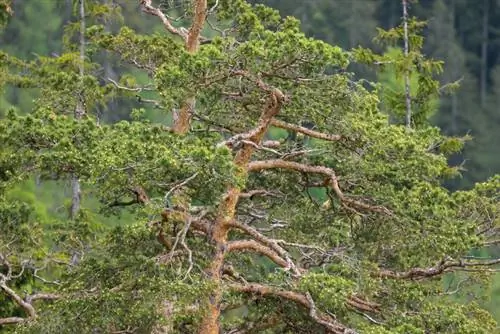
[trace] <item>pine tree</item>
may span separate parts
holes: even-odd
[[[283,18],[273,9],[241,0],[219,1],[198,0],[163,10],[150,0],[138,1],[148,19],[161,21],[165,32],[141,35],[126,27],[114,32],[99,24],[86,28],[88,53],[104,49],[146,74],[151,83],[143,86],[129,75],[108,84],[99,80],[100,67],[88,59],[82,79],[78,53],[69,50],[57,58],[40,57],[30,62],[2,53],[2,81],[21,87],[38,87],[42,92],[30,114],[22,116],[12,111],[0,123],[0,261],[0,290],[9,307],[0,311],[0,322],[19,333],[86,333],[107,332],[181,333],[258,332],[281,333],[490,333],[497,327],[490,314],[478,306],[475,294],[467,305],[442,297],[451,291],[478,292],[473,283],[463,286],[442,283],[444,274],[457,271],[479,285],[487,282],[491,266],[500,263],[500,259],[469,258],[470,249],[493,246],[497,239],[496,220],[499,210],[500,177],[476,185],[472,190],[451,193],[442,186],[442,179],[457,174],[447,165],[447,157],[463,148],[460,140],[444,136],[427,122],[439,85],[433,75],[441,64],[425,59],[421,52],[423,40],[418,31],[424,26],[413,18],[409,22],[410,53],[384,56],[359,48],[354,56],[367,63],[389,61],[398,73],[415,72],[419,83],[414,99],[413,127],[389,121],[389,115],[379,109],[379,91],[367,89],[365,80],[357,81],[346,71],[354,55],[333,45],[305,36],[296,18]],[[101,202],[101,213],[115,217],[124,212],[133,213],[136,222],[104,231],[95,227],[101,216],[89,210],[81,210],[77,221],[64,219],[48,228],[36,223],[42,219],[31,203],[8,196],[13,187],[36,174],[65,181],[72,174]],[[79,99],[79,91],[90,111],[118,94],[154,104],[166,114],[176,114],[171,127],[145,120],[140,110],[131,110],[133,119],[112,124],[98,123],[92,112],[79,119],[72,116]],[[379,32],[384,40],[401,40],[401,27]],[[26,291],[18,280],[28,277],[37,283],[36,290]],[[180,15],[185,26],[174,25],[173,14]],[[154,101],[145,95],[150,89],[158,96]],[[302,140],[286,140],[292,132]],[[77,259],[70,251],[80,245]],[[369,86],[383,87],[384,81]]]

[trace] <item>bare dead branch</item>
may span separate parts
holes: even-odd
[[[189,219],[186,223],[183,230],[182,231],[180,242],[183,248],[185,249],[188,254],[188,260],[189,266],[185,274],[184,278],[188,277],[193,267],[192,251],[191,250],[187,245],[185,240],[186,238],[187,233],[191,225],[191,220]]]
[[[108,77],[107,80],[112,83],[115,87],[121,90],[128,91],[132,92],[139,93],[143,91],[152,91],[153,89],[152,87],[148,86],[131,88],[129,87],[123,86],[119,84],[114,80],[113,79]]]
[[[260,196],[279,197],[283,197],[282,195],[276,192],[269,191],[264,189],[257,189],[253,190],[243,193],[240,194],[240,198],[252,198],[256,196]]]
[[[39,300],[57,300],[61,298],[61,296],[57,294],[49,293],[39,293],[31,295],[30,295],[25,298],[27,302],[31,303],[31,302]]]
[[[158,8],[152,6],[152,0],[140,0],[139,2],[143,11],[143,12],[159,17],[162,22],[165,28],[171,33],[180,37],[187,43],[188,39],[188,34],[184,30],[175,28],[170,21],[162,11]]]
[[[265,140],[267,141],[263,141],[261,146],[263,147],[270,148],[278,148],[281,144],[281,142],[277,140]]]
[[[181,182],[175,185],[166,193],[164,197],[165,207],[168,207],[168,201],[170,196],[174,191],[183,187],[189,183],[191,181],[197,177],[198,173],[199,172],[195,172],[195,173]]]

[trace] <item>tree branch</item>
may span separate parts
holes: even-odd
[[[173,26],[170,21],[162,11],[158,8],[152,6],[152,0],[140,0],[139,2],[143,11],[143,12],[159,17],[162,22],[165,28],[171,33],[175,35],[180,36],[187,44],[188,38],[188,34],[184,30],[178,29]]]
[[[301,133],[308,136],[329,141],[338,141],[344,138],[340,135],[336,135],[319,132],[300,126],[282,121],[275,119],[271,120],[271,125],[280,128],[296,132]]]
[[[36,316],[36,312],[33,306],[29,303],[25,301],[13,290],[6,285],[5,281],[1,280],[3,281],[0,281],[0,288],[18,305],[26,312],[29,317],[29,319],[34,319]]]
[[[228,242],[228,252],[233,251],[244,251],[248,250],[256,252],[269,258],[275,263],[284,268],[288,268],[289,264],[286,260],[281,257],[274,251],[268,247],[254,240],[239,240],[235,241]]]
[[[333,333],[338,334],[356,333],[352,330],[343,325],[330,316],[318,312],[314,303],[310,295],[306,296],[300,293],[292,291],[279,289],[255,283],[251,283],[249,284],[229,284],[228,287],[233,290],[244,293],[249,293],[261,296],[273,296],[290,300],[309,309],[311,318],[318,323],[322,325]]]
[[[418,279],[434,277],[450,271],[459,270],[463,270],[467,271],[473,269],[480,271],[486,271],[485,267],[494,266],[492,265],[500,264],[500,258],[487,261],[466,262],[462,260],[452,261],[443,260],[434,266],[429,268],[413,268],[406,271],[401,271],[401,272],[390,270],[381,270],[375,275],[382,278],[399,279]]]
[[[0,318],[0,325],[4,325],[17,324],[22,322],[26,320],[25,318],[19,317],[8,317],[6,318]]]
[[[277,241],[264,235],[257,230],[250,226],[234,221],[229,224],[230,227],[236,228],[243,232],[252,237],[256,240],[278,254],[281,258],[286,260],[286,264],[285,268],[291,268],[296,276],[301,276],[301,272],[294,263],[287,251],[278,245]]]
[[[343,204],[347,206],[352,206],[359,209],[386,214],[387,215],[392,215],[392,213],[386,208],[382,206],[377,206],[371,205],[346,197],[339,186],[337,177],[334,171],[328,167],[320,166],[312,166],[295,162],[278,159],[273,160],[255,161],[249,163],[248,168],[249,171],[259,171],[267,169],[279,169],[277,168],[293,170],[304,173],[313,173],[322,174],[328,177],[327,185],[331,186],[336,195]]]

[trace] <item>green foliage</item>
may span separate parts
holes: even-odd
[[[405,39],[402,25],[388,30],[378,29],[378,34],[376,41],[384,45],[392,46],[385,54],[380,56],[375,54],[370,50],[360,47],[353,50],[353,57],[358,61],[373,66],[379,66],[381,74],[379,80],[385,84],[381,94],[385,111],[394,118],[394,122],[402,124],[406,113],[404,79],[407,75],[410,79],[410,93],[412,112],[412,124],[418,127],[426,123],[438,108],[437,102],[441,92],[439,83],[434,76],[441,74],[443,70],[443,62],[429,59],[422,54],[423,40],[421,33],[426,24],[413,18],[408,21],[408,41],[409,47],[407,56],[400,50],[393,47]]]
[[[276,320],[261,333],[317,333],[324,329],[312,311],[367,333],[490,333],[496,326],[490,315],[473,302],[466,304],[443,296],[443,285],[431,269],[463,257],[495,236],[498,222],[500,184],[498,176],[467,191],[451,192],[442,186],[442,181],[458,173],[446,163],[450,155],[460,151],[466,138],[446,137],[427,120],[438,105],[439,83],[433,76],[442,70],[442,64],[423,57],[422,22],[410,20],[412,50],[407,57],[391,49],[381,56],[360,47],[348,53],[341,48],[306,36],[295,18],[281,18],[275,10],[241,0],[223,1],[211,17],[232,28],[229,34],[219,34],[194,53],[187,53],[179,38],[161,33],[141,34],[128,27],[114,30],[107,27],[113,10],[88,1],[89,21],[86,58],[83,65],[72,44],[78,25],[70,23],[66,32],[66,51],[60,56],[23,60],[1,52],[0,83],[40,92],[31,110],[11,111],[0,122],[0,254],[7,254],[12,266],[4,263],[0,273],[6,277],[9,267],[27,272],[8,282],[18,294],[57,291],[61,296],[56,302],[37,304],[38,319],[16,327],[18,333],[85,333],[133,330],[139,333],[164,332],[195,333],[216,291],[223,293],[222,330],[256,325],[269,318]],[[278,149],[266,149],[257,144],[252,160],[280,160],[319,169],[319,173],[272,168],[256,173],[234,165],[233,158],[243,146],[225,146],[227,138],[255,129],[273,89],[280,89],[287,97],[277,119],[321,132],[341,135],[340,140],[322,141],[272,128],[265,139],[280,139]],[[258,245],[285,251],[303,269],[302,276],[253,248],[227,254],[219,287],[205,272],[215,254],[225,253],[211,242],[219,217],[236,220],[266,236],[261,238],[232,229],[224,248],[253,239]],[[67,180],[77,176],[83,188],[83,208],[76,219],[70,221],[65,214],[54,214],[40,203],[32,180],[61,190]],[[193,95],[197,98],[190,130],[182,136],[149,119],[145,107],[134,108],[130,101],[151,102],[166,117],[173,117]],[[99,76],[103,69],[93,57],[103,51],[119,58],[118,64],[132,64],[136,69],[113,82]],[[412,72],[414,128],[411,132],[401,125],[402,96],[400,77]],[[95,116],[117,97],[129,101],[131,121],[99,122]],[[368,64],[381,63],[384,70],[376,84],[367,85],[346,71],[354,60]],[[304,297],[293,300],[277,293],[266,296],[234,292],[230,288],[234,282],[260,284]],[[244,192],[266,189],[269,196],[240,196],[233,215],[226,202],[235,188]],[[401,39],[401,27],[380,31],[380,39],[392,45]],[[10,299],[0,307],[0,317],[24,314]],[[431,273],[408,279],[391,277],[413,269]],[[71,116],[79,103],[85,103],[87,113],[82,120]],[[61,281],[61,286],[36,277],[36,273]],[[488,276],[466,272],[477,283]],[[303,300],[309,293],[317,310]],[[365,301],[367,310],[354,306]],[[26,258],[34,262],[33,268],[26,266]],[[191,6],[179,8],[189,15]],[[120,215],[128,217],[122,224],[118,219]],[[66,200],[63,211],[70,209]]]
[[[12,6],[11,1],[9,0],[2,0],[0,3],[0,28],[3,28],[7,22],[9,18],[13,13],[11,6]]]

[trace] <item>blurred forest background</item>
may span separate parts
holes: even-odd
[[[469,188],[474,182],[486,180],[489,176],[500,172],[500,40],[500,0],[422,0],[411,4],[410,14],[428,22],[425,32],[426,42],[424,50],[428,57],[442,60],[446,63],[440,80],[443,85],[460,80],[460,88],[456,94],[442,97],[432,121],[448,135],[462,136],[468,134],[472,139],[461,154],[454,157],[450,163],[454,165],[463,165],[463,177],[447,184],[450,190]],[[263,3],[280,10],[281,14],[294,16],[301,20],[303,29],[307,34],[348,50],[360,46],[368,47],[383,52],[373,40],[377,33],[377,27],[386,28],[395,26],[401,21],[402,9],[400,0],[253,0],[252,3]],[[75,22],[72,0],[13,0],[14,17],[0,34],[0,44],[3,50],[23,59],[34,59],[37,55],[50,57],[61,53],[70,43],[64,40],[63,26]],[[100,0],[114,5],[121,13],[128,26],[141,33],[163,32],[163,27],[159,22],[141,13],[138,0]],[[59,212],[68,198],[69,186],[66,193],[59,191],[61,185],[48,185],[41,187],[36,181],[19,190],[25,196],[31,196],[47,209],[48,215],[66,215]],[[168,116],[149,105],[117,99],[98,111],[102,122],[112,122],[130,118],[131,108],[145,108],[147,117],[157,122],[169,122]],[[22,113],[30,110],[38,91],[22,90],[9,87],[0,95],[0,114],[11,107]],[[93,55],[94,60],[102,65],[102,80],[117,79],[132,70],[123,66],[118,66],[116,59],[105,53]],[[492,301],[485,301],[500,322],[500,301],[500,276],[492,292]],[[355,67],[351,70],[368,79],[375,79],[374,74],[365,68]],[[115,31],[122,25],[119,21],[105,22],[107,30]],[[165,0],[165,5],[176,1]]]

